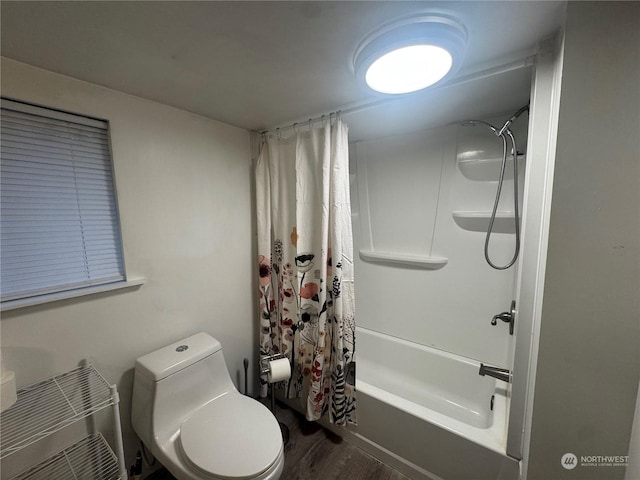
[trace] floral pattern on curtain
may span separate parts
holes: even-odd
[[[352,241],[347,126],[338,118],[326,125],[299,132],[287,138],[268,138],[263,145],[256,167],[256,189],[258,242],[260,330],[260,356],[283,353],[292,364],[292,377],[283,387],[288,398],[302,398],[308,420],[317,420],[327,412],[331,422],[340,425],[355,423],[355,332]],[[264,397],[267,392],[266,378],[262,378],[261,393]]]

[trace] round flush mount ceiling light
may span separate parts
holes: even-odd
[[[353,65],[356,77],[360,83],[377,92],[384,94],[403,94],[421,90],[442,81],[451,76],[459,69],[466,48],[467,34],[461,23],[449,16],[429,14],[420,14],[395,20],[384,25],[367,36],[359,45],[353,59]]]

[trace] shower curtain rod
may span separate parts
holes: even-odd
[[[277,127],[256,131],[263,136],[277,134],[283,131],[298,128],[302,128],[307,125],[330,120],[333,115],[344,116],[365,111],[365,110],[397,101],[405,97],[405,94],[397,97],[389,97],[377,100],[354,104],[331,112],[320,115],[316,115],[309,118],[283,124]],[[535,65],[537,55],[534,54],[518,60],[481,70],[457,77],[437,88],[444,89],[473,81],[482,79],[520,69],[530,67]]]

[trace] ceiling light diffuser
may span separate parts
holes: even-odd
[[[368,86],[378,92],[390,94],[401,94],[420,90],[434,84],[443,78],[451,69],[453,62],[451,54],[444,48],[432,45],[411,45],[394,50],[383,55],[371,64],[365,74],[365,80]]]
[[[421,90],[435,84],[452,75],[460,66],[466,46],[467,35],[463,26],[453,18],[437,15],[415,15],[390,22],[368,35],[359,46],[354,57],[353,63],[357,80],[368,88],[378,93],[397,95]]]

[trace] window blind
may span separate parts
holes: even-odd
[[[0,166],[0,299],[6,301],[125,280],[119,222],[115,199],[107,122],[2,99],[1,109]]]

